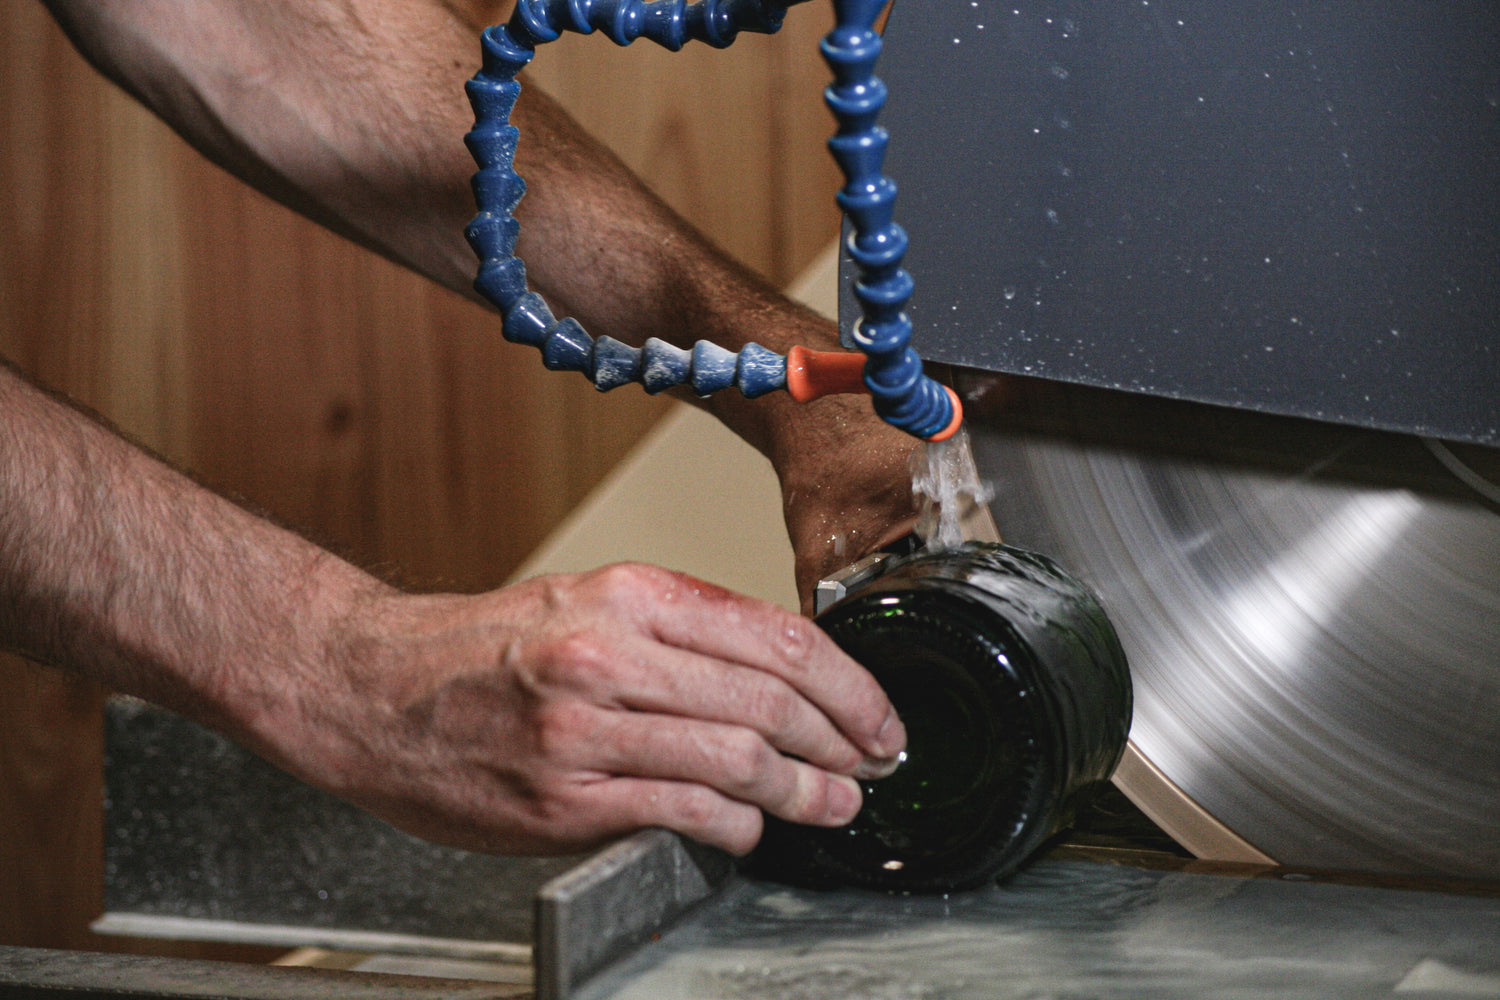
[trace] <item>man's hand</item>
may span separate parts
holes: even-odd
[[[419,836],[463,847],[507,853],[554,853],[585,849],[637,828],[659,825],[742,854],[761,836],[761,809],[795,822],[837,826],[853,818],[861,802],[854,776],[874,776],[904,745],[904,731],[879,686],[807,620],[679,574],[643,565],[622,564],[575,576],[543,577],[480,596],[411,596],[391,592],[357,602],[323,664],[251,723],[258,740],[295,772]]]
[[[833,826],[851,819],[860,805],[852,775],[873,775],[904,746],[904,732],[878,684],[806,619],[665,570],[624,564],[577,576],[544,577],[478,596],[416,596],[396,591],[330,553],[214,495],[0,366],[0,648],[16,650],[182,712],[227,733],[299,776],[415,833],[451,844],[494,851],[557,852],[582,849],[642,826],[662,825],[742,853],[760,837],[761,808],[793,821]]]
[[[0,558],[0,626],[0,641],[183,711],[242,738],[264,754],[410,829],[451,841],[506,849],[581,846],[644,823],[662,823],[741,851],[755,841],[759,808],[825,824],[853,814],[852,784],[839,778],[866,756],[895,752],[902,739],[879,733],[890,711],[869,680],[805,622],[638,567],[538,582],[480,597],[411,597],[381,590],[354,568],[200,490],[113,439],[17,389],[0,434]],[[476,263],[461,234],[474,211],[469,182],[475,168],[461,141],[473,119],[462,89],[478,58],[473,32],[442,0],[187,4],[163,0],[47,0],[85,55],[215,161],[312,218],[467,295]],[[529,192],[517,211],[531,285],[594,332],[637,345],[655,335],[684,347],[702,338],[735,350],[754,339],[773,349],[836,344],[831,324],[793,306],[708,244],[542,94],[529,86],[512,119],[527,137],[516,155]],[[912,522],[904,460],[913,442],[877,421],[863,397],[798,406],[780,393],[754,402],[722,392],[707,405],[772,460],[781,476],[804,600],[818,576],[902,534]]]

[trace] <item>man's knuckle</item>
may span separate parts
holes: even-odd
[[[794,730],[802,716],[802,699],[793,689],[783,684],[767,684],[754,694],[748,701],[752,715],[765,732],[774,735],[786,734]]]
[[[552,679],[566,684],[586,681],[607,675],[612,659],[609,639],[593,630],[577,630],[558,637],[551,643],[546,656],[548,674]]]
[[[693,785],[684,788],[673,801],[674,827],[699,838],[712,840],[738,853],[744,853],[750,849],[759,835],[760,808],[735,801],[708,787]]]
[[[597,570],[591,577],[591,582],[602,601],[612,606],[635,602],[660,590],[664,571],[646,564],[629,562],[610,564]]]
[[[812,622],[799,616],[782,614],[779,621],[782,639],[782,647],[785,653],[790,659],[801,660],[811,655],[822,638],[820,631]]]
[[[776,753],[757,733],[742,731],[728,738],[725,742],[722,758],[722,765],[730,791],[742,795],[762,784],[775,764]]]
[[[539,710],[536,715],[535,736],[538,751],[544,760],[569,760],[581,742],[587,739],[591,728],[590,714],[585,706],[571,700],[563,700],[550,703]]]
[[[818,627],[807,619],[780,611],[771,624],[774,629],[772,645],[783,664],[782,668],[787,677],[794,680],[807,672],[816,658],[821,646],[828,641]]]
[[[696,829],[706,828],[713,824],[719,811],[719,801],[707,788],[689,787],[679,796],[674,804],[674,811],[679,819]]]

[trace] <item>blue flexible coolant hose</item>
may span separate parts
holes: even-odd
[[[786,386],[786,358],[753,343],[736,354],[701,340],[689,351],[652,337],[639,349],[604,336],[596,341],[572,318],[557,319],[540,295],[527,289],[525,264],[514,255],[519,227],[513,213],[526,188],[513,166],[519,131],[508,121],[521,87],[514,77],[533,59],[536,47],[569,31],[586,34],[599,31],[621,46],[643,37],[676,52],[690,39],[725,48],[742,31],[769,33],[778,30],[788,7],[805,0],[659,0],[519,0],[509,23],[488,28],[482,36],[483,65],[466,87],[477,121],[465,140],[480,169],[472,181],[479,212],[465,232],[481,263],[474,287],[501,311],[505,338],[540,348],[547,368],[583,372],[602,391],[635,381],[652,394],[682,384],[705,396],[734,385],[749,399]],[[882,42],[873,24],[888,0],[834,0],[838,26],[823,39],[822,51],[836,78],[824,95],[839,124],[830,146],[847,179],[837,199],[851,225],[847,248],[861,275],[854,289],[864,314],[851,339],[866,355],[864,381],[879,415],[895,426],[925,440],[945,436],[957,427],[957,402],[950,392],[923,374],[920,359],[909,346],[911,324],[904,311],[914,283],[901,265],[908,237],[892,220],[896,186],[881,172],[888,135],[876,122],[887,92],[873,73]]]

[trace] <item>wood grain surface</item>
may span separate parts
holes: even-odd
[[[85,65],[35,2],[19,0],[0,9],[0,353],[194,474],[365,565],[414,587],[472,590],[497,585],[670,405],[630,388],[602,397],[580,378],[545,372],[533,350],[503,343],[494,316],[310,225],[217,170]],[[544,50],[529,78],[550,90],[674,206],[728,250],[778,283],[787,281],[836,233],[835,171],[822,146],[831,125],[819,97],[828,74],[815,49],[832,16],[822,3],[795,8],[777,39],[746,36],[726,53],[696,47],[674,55],[643,45],[619,51],[602,38],[570,37]],[[264,958],[258,951],[101,940],[86,931],[102,900],[99,690],[53,671],[5,657],[0,660],[0,944],[149,951],[196,956]],[[471,3],[476,25],[501,18],[505,3]]]

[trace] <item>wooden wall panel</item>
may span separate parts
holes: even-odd
[[[494,316],[322,231],[224,176],[84,65],[35,2],[0,7],[0,354],[101,412],[132,435],[210,482],[366,565],[416,586],[475,589],[498,584],[669,405],[630,388],[600,397],[582,379],[545,372],[533,350],[502,343]],[[814,53],[832,17],[822,3],[794,9],[779,39],[745,37],[728,53],[695,48],[673,56],[643,44],[621,51],[602,38],[569,38],[543,51],[529,79],[551,90],[672,204],[723,246],[778,283],[791,278],[836,232],[835,171],[822,147],[831,124],[818,96],[828,73]],[[264,952],[99,940],[85,930],[101,900],[99,690],[51,671],[0,656],[0,944],[141,949],[174,954],[261,958]],[[507,3],[468,3],[480,25],[502,17]]]

